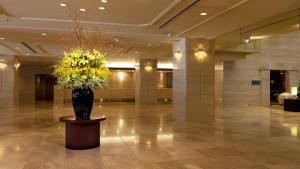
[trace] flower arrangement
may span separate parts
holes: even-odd
[[[58,64],[54,66],[54,75],[58,77],[58,84],[64,87],[74,89],[84,89],[98,87],[104,87],[110,75],[111,74],[109,70],[105,65],[105,56],[95,49],[91,51],[89,50],[85,50],[81,48],[78,48],[68,53],[66,51],[62,60]]]

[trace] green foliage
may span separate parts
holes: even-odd
[[[58,84],[64,87],[73,89],[84,88],[104,87],[108,79],[111,74],[108,68],[106,67],[104,62],[105,56],[96,50],[91,51],[85,50],[78,48],[69,53],[65,52],[63,58],[54,68],[54,75],[58,77]]]

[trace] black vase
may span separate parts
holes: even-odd
[[[92,109],[93,105],[94,97],[93,91],[89,88],[85,89],[74,89],[72,92],[72,103],[76,118],[83,119],[89,119]]]

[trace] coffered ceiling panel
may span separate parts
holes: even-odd
[[[108,22],[109,23],[124,24],[141,25],[150,23],[161,15],[170,8],[178,3],[181,0],[112,0],[108,3],[102,4],[100,0],[2,0],[1,3],[2,7],[8,12],[14,16],[26,19],[70,19],[74,15],[74,11],[83,8],[87,11],[81,13],[86,13],[82,17],[90,21]],[[68,6],[62,8],[59,3],[64,3]],[[98,7],[105,7],[107,10],[99,10]]]
[[[241,3],[245,2],[245,0],[221,0],[223,1],[217,0],[200,0],[200,1],[196,3],[187,10],[180,15],[176,17],[173,21],[163,27],[163,30],[170,32],[176,33],[177,34],[188,29],[198,23],[204,22],[208,19],[219,14],[224,11],[229,9]]]
[[[265,19],[300,7],[300,0],[185,0],[108,0],[108,3],[103,4],[100,0],[0,0],[0,42],[2,43],[0,53],[8,53],[22,55],[26,58],[26,54],[38,56],[61,56],[63,51],[69,49],[72,44],[73,39],[69,36],[72,32],[72,16],[76,13],[87,28],[91,35],[100,33],[102,37],[100,47],[107,46],[108,52],[110,57],[134,58],[135,57],[148,57],[163,58],[172,56],[172,47],[171,43],[181,38],[190,37],[214,38],[220,35],[246,26]],[[27,46],[20,42],[24,42],[29,46],[38,52],[34,54]],[[106,8],[104,10],[99,10],[100,5]],[[60,3],[66,3],[66,7],[60,6]],[[87,9],[81,13],[80,8]],[[200,13],[207,13],[207,15],[200,15]]]
[[[213,38],[217,36],[231,31],[240,28],[250,25],[254,23],[283,13],[300,7],[300,0],[275,0],[277,1],[271,0],[247,0],[246,2],[212,19],[206,22],[200,23],[197,24],[186,32],[182,32],[181,36],[187,36],[202,37]]]

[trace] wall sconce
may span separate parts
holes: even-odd
[[[21,65],[21,63],[17,61],[18,62],[15,62],[14,66],[17,70]]]
[[[249,43],[251,39],[250,36],[251,35],[245,34],[243,35],[241,35],[241,39],[244,44],[245,44]]]
[[[202,61],[201,60],[207,57],[207,51],[206,53],[205,48],[198,48],[200,49],[196,49],[195,53],[194,51],[194,55],[198,60]]]
[[[7,68],[7,65],[4,60],[1,60],[0,63],[0,77],[1,75],[0,80],[0,94],[2,97],[2,93],[3,89],[2,90],[3,86],[2,84],[3,78],[2,79],[3,76],[2,71]]]
[[[3,61],[1,61],[0,64],[0,69],[3,70],[7,68],[7,64]]]
[[[174,52],[174,56],[177,60],[181,60],[179,59],[183,56],[182,55],[180,50],[176,50],[175,54]]]
[[[298,88],[296,87],[291,87],[291,94],[294,96],[296,96],[298,92]]]
[[[134,66],[136,70],[139,70],[140,69],[140,65],[139,64],[135,64],[135,66]]]
[[[123,81],[125,78],[125,73],[123,72],[118,72],[118,77],[119,81]]]
[[[151,72],[153,70],[153,66],[149,63],[147,63],[144,68],[145,71],[147,72]]]
[[[200,96],[200,101],[202,98],[202,60],[208,56],[208,55],[203,45],[201,44],[199,44],[194,51],[194,55],[196,59],[200,61],[200,73],[199,71],[200,77],[199,75],[200,81],[200,90],[199,88],[200,94],[199,94]]]

